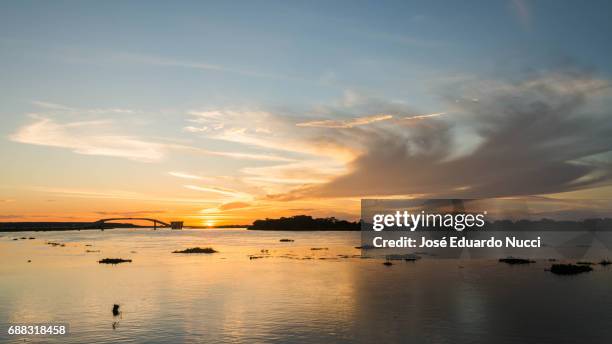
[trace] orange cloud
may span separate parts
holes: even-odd
[[[250,204],[245,202],[229,202],[231,203],[226,203],[219,206],[219,210],[225,211],[223,210],[229,210],[245,208],[250,206]]]

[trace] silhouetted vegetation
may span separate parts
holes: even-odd
[[[303,231],[356,231],[360,230],[360,223],[336,219],[335,217],[323,218],[315,218],[305,215],[298,215],[291,217],[282,217],[279,219],[273,219],[257,220],[247,229],[254,230],[280,230]]]
[[[101,264],[113,264],[113,265],[121,263],[131,263],[132,261],[131,259],[113,258],[104,258],[104,259],[97,261]]]
[[[527,259],[510,257],[506,257],[508,258],[501,258],[500,257],[499,262],[501,262],[512,265],[519,264],[525,264],[534,263],[535,261]]]
[[[603,266],[606,266],[612,264],[612,262],[610,260],[604,259],[600,261],[599,264]]]
[[[555,273],[553,274],[568,275],[578,274],[580,273],[589,272],[593,270],[591,266],[587,265],[562,264],[553,264],[550,269],[550,272]]]
[[[203,253],[208,254],[215,253],[219,252],[210,247],[201,248],[199,247],[193,247],[195,248],[190,248],[183,250],[178,250],[171,252],[174,253],[181,253],[192,254]]]

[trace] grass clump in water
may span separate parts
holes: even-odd
[[[210,254],[219,252],[210,247],[201,248],[199,247],[195,247],[193,248],[188,248],[184,250],[178,250],[171,252],[174,253],[185,253],[190,254],[197,253],[201,253]]]
[[[521,258],[507,257],[509,258],[500,258],[499,261],[500,262],[506,263],[511,265],[520,264],[525,264],[534,263],[535,261],[527,259]]]
[[[551,272],[555,274],[566,275],[572,275],[592,271],[593,269],[591,266],[587,265],[562,264],[553,264],[550,269],[550,273]]]
[[[98,263],[103,264],[113,264],[126,263],[131,263],[132,261],[131,259],[113,258],[105,258],[103,259],[98,261]]]

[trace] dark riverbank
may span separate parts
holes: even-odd
[[[217,226],[213,228],[246,228],[250,230],[289,231],[358,231],[362,228],[360,222],[353,222],[337,219],[333,217],[325,218],[315,218],[305,215],[299,215],[291,217],[283,217],[276,219],[255,220],[252,225],[229,225]],[[80,230],[93,230],[119,228],[137,228],[148,227],[125,223],[76,222],[0,222],[0,232],[39,231],[57,231]],[[183,228],[211,228],[207,226],[186,226]]]
[[[32,231],[56,231],[79,230],[95,230],[117,228],[136,228],[143,227],[129,223],[103,223],[103,224],[91,222],[2,222],[0,225],[0,232],[9,232]]]

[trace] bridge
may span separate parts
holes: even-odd
[[[170,224],[166,222],[152,218],[127,217],[121,218],[107,218],[98,220],[94,222],[95,225],[99,225],[101,226],[107,222],[121,220],[141,220],[153,222],[154,229],[157,229],[159,223],[161,228],[182,229],[183,225],[183,221],[172,221]]]

